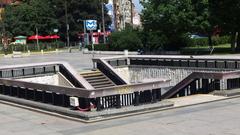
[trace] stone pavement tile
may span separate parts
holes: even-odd
[[[224,99],[228,97],[218,96],[207,94],[198,94],[196,95],[188,96],[176,98],[166,99],[169,101],[170,101],[174,102],[174,106],[183,106],[192,104],[196,104],[204,102],[212,101],[222,99]]]

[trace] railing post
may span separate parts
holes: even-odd
[[[134,102],[135,100],[134,106],[137,106],[141,103],[139,101],[140,97],[138,96],[140,96],[138,91],[136,92],[134,92],[135,98]]]
[[[0,72],[0,78],[2,78],[3,77],[2,72],[1,70]]]
[[[120,95],[116,95],[116,108],[121,108],[121,104]]]
[[[154,89],[152,91],[152,103],[156,103],[157,101],[157,91],[158,90]]]
[[[97,111],[101,111],[102,110],[101,105],[100,99],[101,101],[100,97],[97,97],[96,100],[96,105]]]
[[[51,95],[52,97],[52,104],[55,105],[56,105],[56,101],[55,103],[57,94],[54,92],[53,91]]]
[[[196,94],[196,81],[193,81],[190,85],[190,93],[191,95]]]
[[[37,101],[37,90],[35,88],[33,91],[33,100],[36,101]]]
[[[46,96],[45,98],[46,94],[46,91],[42,91],[42,102],[45,103],[46,101]]]
[[[61,106],[65,107],[66,106],[65,101],[65,95],[63,94],[61,94]]]
[[[17,93],[17,97],[21,98],[19,97],[21,97],[20,94],[20,88],[18,87],[16,87]]]
[[[11,73],[13,78],[14,76],[14,72],[12,68]]]
[[[22,71],[22,75],[25,76],[25,69],[23,67]]]

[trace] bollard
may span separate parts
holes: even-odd
[[[54,50],[57,52],[55,53],[58,53],[58,49]]]
[[[42,49],[41,52],[42,56],[44,53]]]
[[[69,46],[68,52],[71,53],[72,52],[72,48],[70,47]]]
[[[124,55],[127,56],[128,54],[128,50],[124,50]]]
[[[27,52],[29,57],[31,53],[29,49]]]

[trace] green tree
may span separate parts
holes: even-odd
[[[144,8],[142,16],[143,23],[144,29],[147,32],[152,36],[147,39],[150,40],[154,40],[155,43],[158,37],[159,41],[159,47],[162,47],[166,49],[177,49],[184,46],[188,43],[189,35],[187,34],[196,33],[201,33],[208,34],[211,38],[211,24],[209,23],[209,19],[208,0],[147,0],[143,2]]]
[[[70,39],[73,40],[77,40],[79,32],[83,32],[83,20],[91,19],[95,19],[97,20],[99,25],[102,24],[102,19],[101,4],[102,0],[50,0],[52,8],[54,11],[56,15],[56,19],[60,22],[59,31],[62,36],[65,36],[66,32],[66,10],[67,12],[67,20],[70,27],[69,28]],[[111,20],[107,13],[107,9],[105,7],[105,25],[106,29],[110,24]]]
[[[137,51],[138,49],[142,49],[143,46],[142,45],[141,38],[140,40],[138,33],[139,35],[138,31],[134,30],[130,28],[126,28],[125,30],[117,32],[112,33],[110,37],[110,49],[112,50],[116,50],[121,51],[127,49],[131,51]]]
[[[54,13],[50,7],[49,4],[48,0],[27,0],[20,3],[22,4],[16,5],[11,5],[7,6],[3,15],[3,21],[6,31],[9,36],[24,35],[32,35],[36,33],[36,27],[38,30],[39,34],[48,34],[52,32],[52,28],[59,26]]]
[[[197,33],[204,34],[208,36],[208,42],[209,46],[212,46],[212,39],[211,39],[213,32],[213,27],[211,23],[210,17],[209,6],[209,1],[207,0],[192,0],[193,10],[193,12],[195,15],[193,23],[194,25],[191,32],[193,33]]]
[[[240,29],[240,27],[238,24],[240,21],[240,1],[238,0],[230,0],[232,1],[226,0],[209,0],[210,8],[210,12],[213,24],[219,26],[222,30],[222,32],[228,34],[230,33],[231,37],[231,44],[232,52],[235,52],[236,46],[236,42],[237,44],[238,49],[240,45],[240,35],[238,34]]]
[[[143,3],[144,7],[142,18],[145,31],[149,32],[158,33],[158,36],[163,37],[166,39],[164,47],[166,49],[176,49],[182,46],[184,46],[183,37],[187,37],[186,33],[193,27],[193,22],[195,15],[192,11],[193,10],[193,6],[191,4],[191,0],[148,0]]]

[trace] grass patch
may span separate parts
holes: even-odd
[[[186,47],[181,49],[181,54],[193,55],[197,55],[210,54],[212,49],[208,46],[195,46],[193,47]],[[213,46],[214,50],[213,48],[212,54],[226,54],[231,53],[231,45],[229,44],[223,44],[219,45]]]

